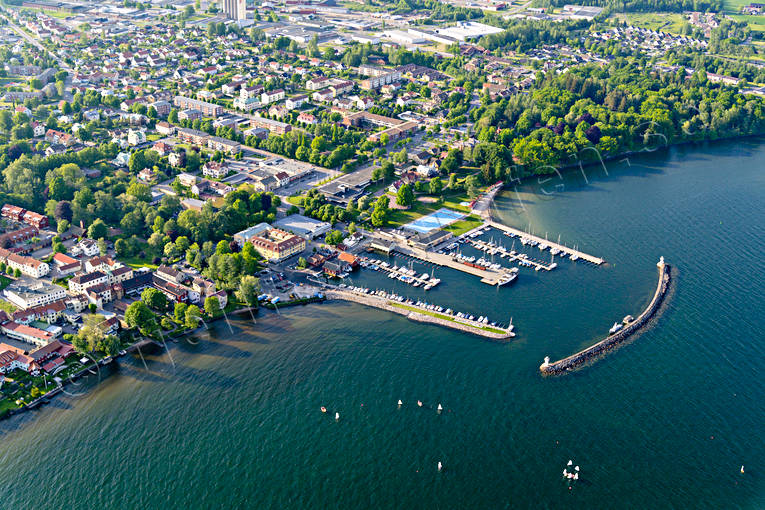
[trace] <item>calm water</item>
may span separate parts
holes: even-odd
[[[498,290],[448,270],[432,269],[445,283],[427,294],[428,300],[517,325],[518,336],[511,344],[496,343],[351,304],[335,303],[261,314],[255,322],[220,323],[197,344],[178,343],[167,353],[121,361],[118,370],[79,396],[63,396],[41,410],[1,422],[0,493],[3,508],[121,508],[563,508],[765,508],[764,394],[765,338],[761,329],[765,288],[763,273],[765,181],[765,146],[760,139],[652,153],[600,169],[569,173],[563,180],[511,190],[497,199],[497,213],[506,223],[573,244],[609,262],[601,268],[561,261],[559,270],[540,274],[523,268],[515,286]],[[598,364],[563,378],[541,378],[537,369],[544,356],[563,357],[603,336],[615,319],[642,311],[656,285],[656,260],[663,254],[678,270],[677,287],[657,325]],[[569,491],[560,474],[569,458],[582,467],[582,479]],[[392,281],[373,273],[356,277],[367,285],[391,288]],[[322,404],[342,415],[339,422],[318,411]],[[417,297],[425,292],[401,286],[398,290]],[[436,462],[443,461],[445,472],[436,473]]]

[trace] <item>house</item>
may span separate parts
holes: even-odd
[[[324,77],[318,77],[307,80],[306,85],[306,89],[313,91],[319,90],[330,86],[331,82],[328,78]]]
[[[46,141],[52,144],[58,144],[63,145],[66,147],[73,145],[77,140],[70,134],[55,130],[51,129],[48,129],[45,134],[45,141]]]
[[[198,180],[197,176],[191,174],[185,173],[180,173],[177,177],[180,184],[185,187],[190,187],[194,185]]]
[[[169,122],[161,121],[155,125],[155,129],[156,129],[158,133],[167,136],[172,136],[175,132],[175,127],[168,123]]]
[[[284,260],[305,250],[306,242],[303,238],[279,229],[271,228],[256,236],[252,237],[249,241],[258,253],[267,260],[279,262]]]
[[[345,269],[346,269],[345,265],[338,262],[328,261],[324,263],[323,272],[327,275],[333,277],[338,277],[346,273]]]
[[[156,172],[149,168],[145,168],[137,174],[137,179],[145,183],[150,183],[154,181],[156,177]]]
[[[146,133],[142,130],[137,130],[129,129],[127,139],[129,145],[134,146],[141,144],[146,142]]]
[[[189,300],[189,296],[188,289],[181,285],[171,281],[164,280],[155,274],[152,280],[152,283],[154,287],[164,293],[169,300],[173,302],[180,302],[187,303]]]
[[[358,268],[359,264],[358,258],[354,255],[350,253],[343,251],[337,257],[338,261],[342,262],[348,265],[352,270]]]
[[[66,309],[65,299],[64,298],[45,304],[40,305],[22,310],[17,310],[13,312],[13,320],[19,323],[28,324],[34,321],[43,321],[51,324],[57,321],[62,316]]]
[[[260,223],[256,225],[234,234],[233,238],[241,248],[242,246],[252,238],[258,236],[263,232],[271,228],[269,224],[265,223]]]
[[[108,276],[104,273],[100,271],[93,271],[95,272],[75,276],[69,280],[68,285],[70,291],[75,294],[79,294],[83,293],[92,287],[108,283]]]
[[[23,349],[3,343],[0,346],[0,373],[7,374],[15,370],[20,369],[27,372],[37,372],[40,368],[31,356],[27,355]]]
[[[229,170],[228,166],[224,163],[217,162],[213,161],[208,161],[203,167],[203,176],[214,179],[221,179],[227,176]]]
[[[10,338],[16,339],[28,343],[40,346],[44,346],[52,342],[55,338],[53,333],[12,321],[0,325],[0,331],[5,334]]]
[[[63,276],[77,272],[81,269],[81,265],[80,261],[62,253],[56,253],[53,257],[53,262],[57,269],[59,274]]]
[[[159,141],[154,143],[152,149],[157,152],[160,156],[164,156],[168,154],[172,151],[172,146],[164,142]]]
[[[297,117],[297,121],[308,125],[314,125],[318,123],[318,122],[315,116],[311,114],[306,112],[301,112]]]
[[[220,151],[225,152],[231,154],[235,154],[241,151],[241,144],[235,141],[230,140],[225,138],[214,136],[210,136],[208,139],[207,146],[212,150]]]
[[[72,247],[70,250],[73,256],[84,255],[89,257],[94,256],[99,254],[100,250],[96,241],[88,238],[84,238],[77,244]]]
[[[274,134],[282,135],[291,131],[292,127],[290,124],[262,117],[253,117],[250,122],[251,127],[258,128],[263,128]]]

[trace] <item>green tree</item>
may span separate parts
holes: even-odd
[[[208,316],[214,318],[218,317],[222,313],[220,305],[220,299],[216,296],[208,296],[204,302],[204,309]]]
[[[88,237],[92,239],[98,239],[105,238],[108,234],[108,228],[106,224],[102,219],[98,218],[92,223],[88,229]]]
[[[157,324],[155,315],[143,301],[135,301],[128,306],[125,313],[125,321],[129,328],[136,327],[143,335],[150,335],[156,330]]]
[[[195,305],[189,305],[186,310],[185,315],[185,319],[184,324],[187,329],[194,329],[198,327],[201,320],[201,314],[199,308]]]
[[[167,297],[160,290],[150,287],[143,290],[141,294],[141,300],[145,303],[152,309],[160,311],[166,310],[168,303]]]
[[[236,292],[236,296],[240,301],[248,306],[252,307],[257,305],[257,297],[260,291],[259,279],[251,275],[246,275],[241,278],[238,288]]]
[[[406,207],[411,207],[414,202],[414,194],[412,189],[409,184],[403,184],[399,189],[397,193],[396,199],[396,203],[401,206]]]
[[[185,320],[185,316],[186,310],[188,306],[186,303],[180,302],[176,302],[174,308],[174,317],[177,322],[182,322]]]

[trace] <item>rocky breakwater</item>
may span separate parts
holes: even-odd
[[[670,265],[665,262],[662,256],[657,264],[659,272],[658,284],[654,295],[646,309],[636,319],[626,322],[621,329],[594,345],[560,360],[551,362],[547,356],[539,369],[545,375],[562,374],[605,354],[624,342],[631,336],[643,329],[659,309],[670,287],[672,279]]]

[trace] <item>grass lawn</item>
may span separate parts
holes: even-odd
[[[418,201],[408,210],[392,210],[389,217],[389,226],[393,227],[397,227],[413,221],[418,218],[431,213],[443,207],[466,213],[470,211],[468,207],[460,205],[461,202],[470,202],[469,197],[461,192],[444,196],[444,202],[441,206],[436,203],[425,203]]]
[[[471,215],[461,220],[456,222],[443,229],[444,230],[453,233],[455,237],[463,234],[483,224],[483,220],[475,215]]]
[[[445,320],[453,322],[477,329],[487,331],[492,333],[501,334],[507,333],[505,331],[487,326],[480,327],[456,321],[454,317],[449,315],[422,309],[393,301],[387,303],[392,306],[404,309]]]
[[[731,13],[741,13],[741,8],[752,3],[751,0],[725,0],[724,4],[726,12]]]
[[[621,21],[627,21],[628,25],[654,30],[673,33],[679,33],[685,19],[682,14],[672,13],[618,13],[610,16]]]
[[[12,280],[9,278],[5,276],[0,275],[0,290],[4,289],[6,287],[10,284]]]
[[[732,15],[731,18],[738,22],[743,22],[748,24],[752,31],[765,31],[765,15],[754,16],[746,15]]]
[[[287,197],[287,202],[293,205],[300,207],[302,207],[303,202],[304,198],[301,194],[296,196],[291,196]]]
[[[13,313],[13,312],[17,310],[17,307],[8,301],[4,300],[0,300],[0,310],[2,310],[9,314],[9,315]]]
[[[142,267],[147,267],[153,270],[157,269],[158,265],[152,263],[151,261],[152,257],[147,257],[146,259],[142,259],[136,255],[132,257],[120,257],[119,259],[120,261],[134,269],[138,269]]]

